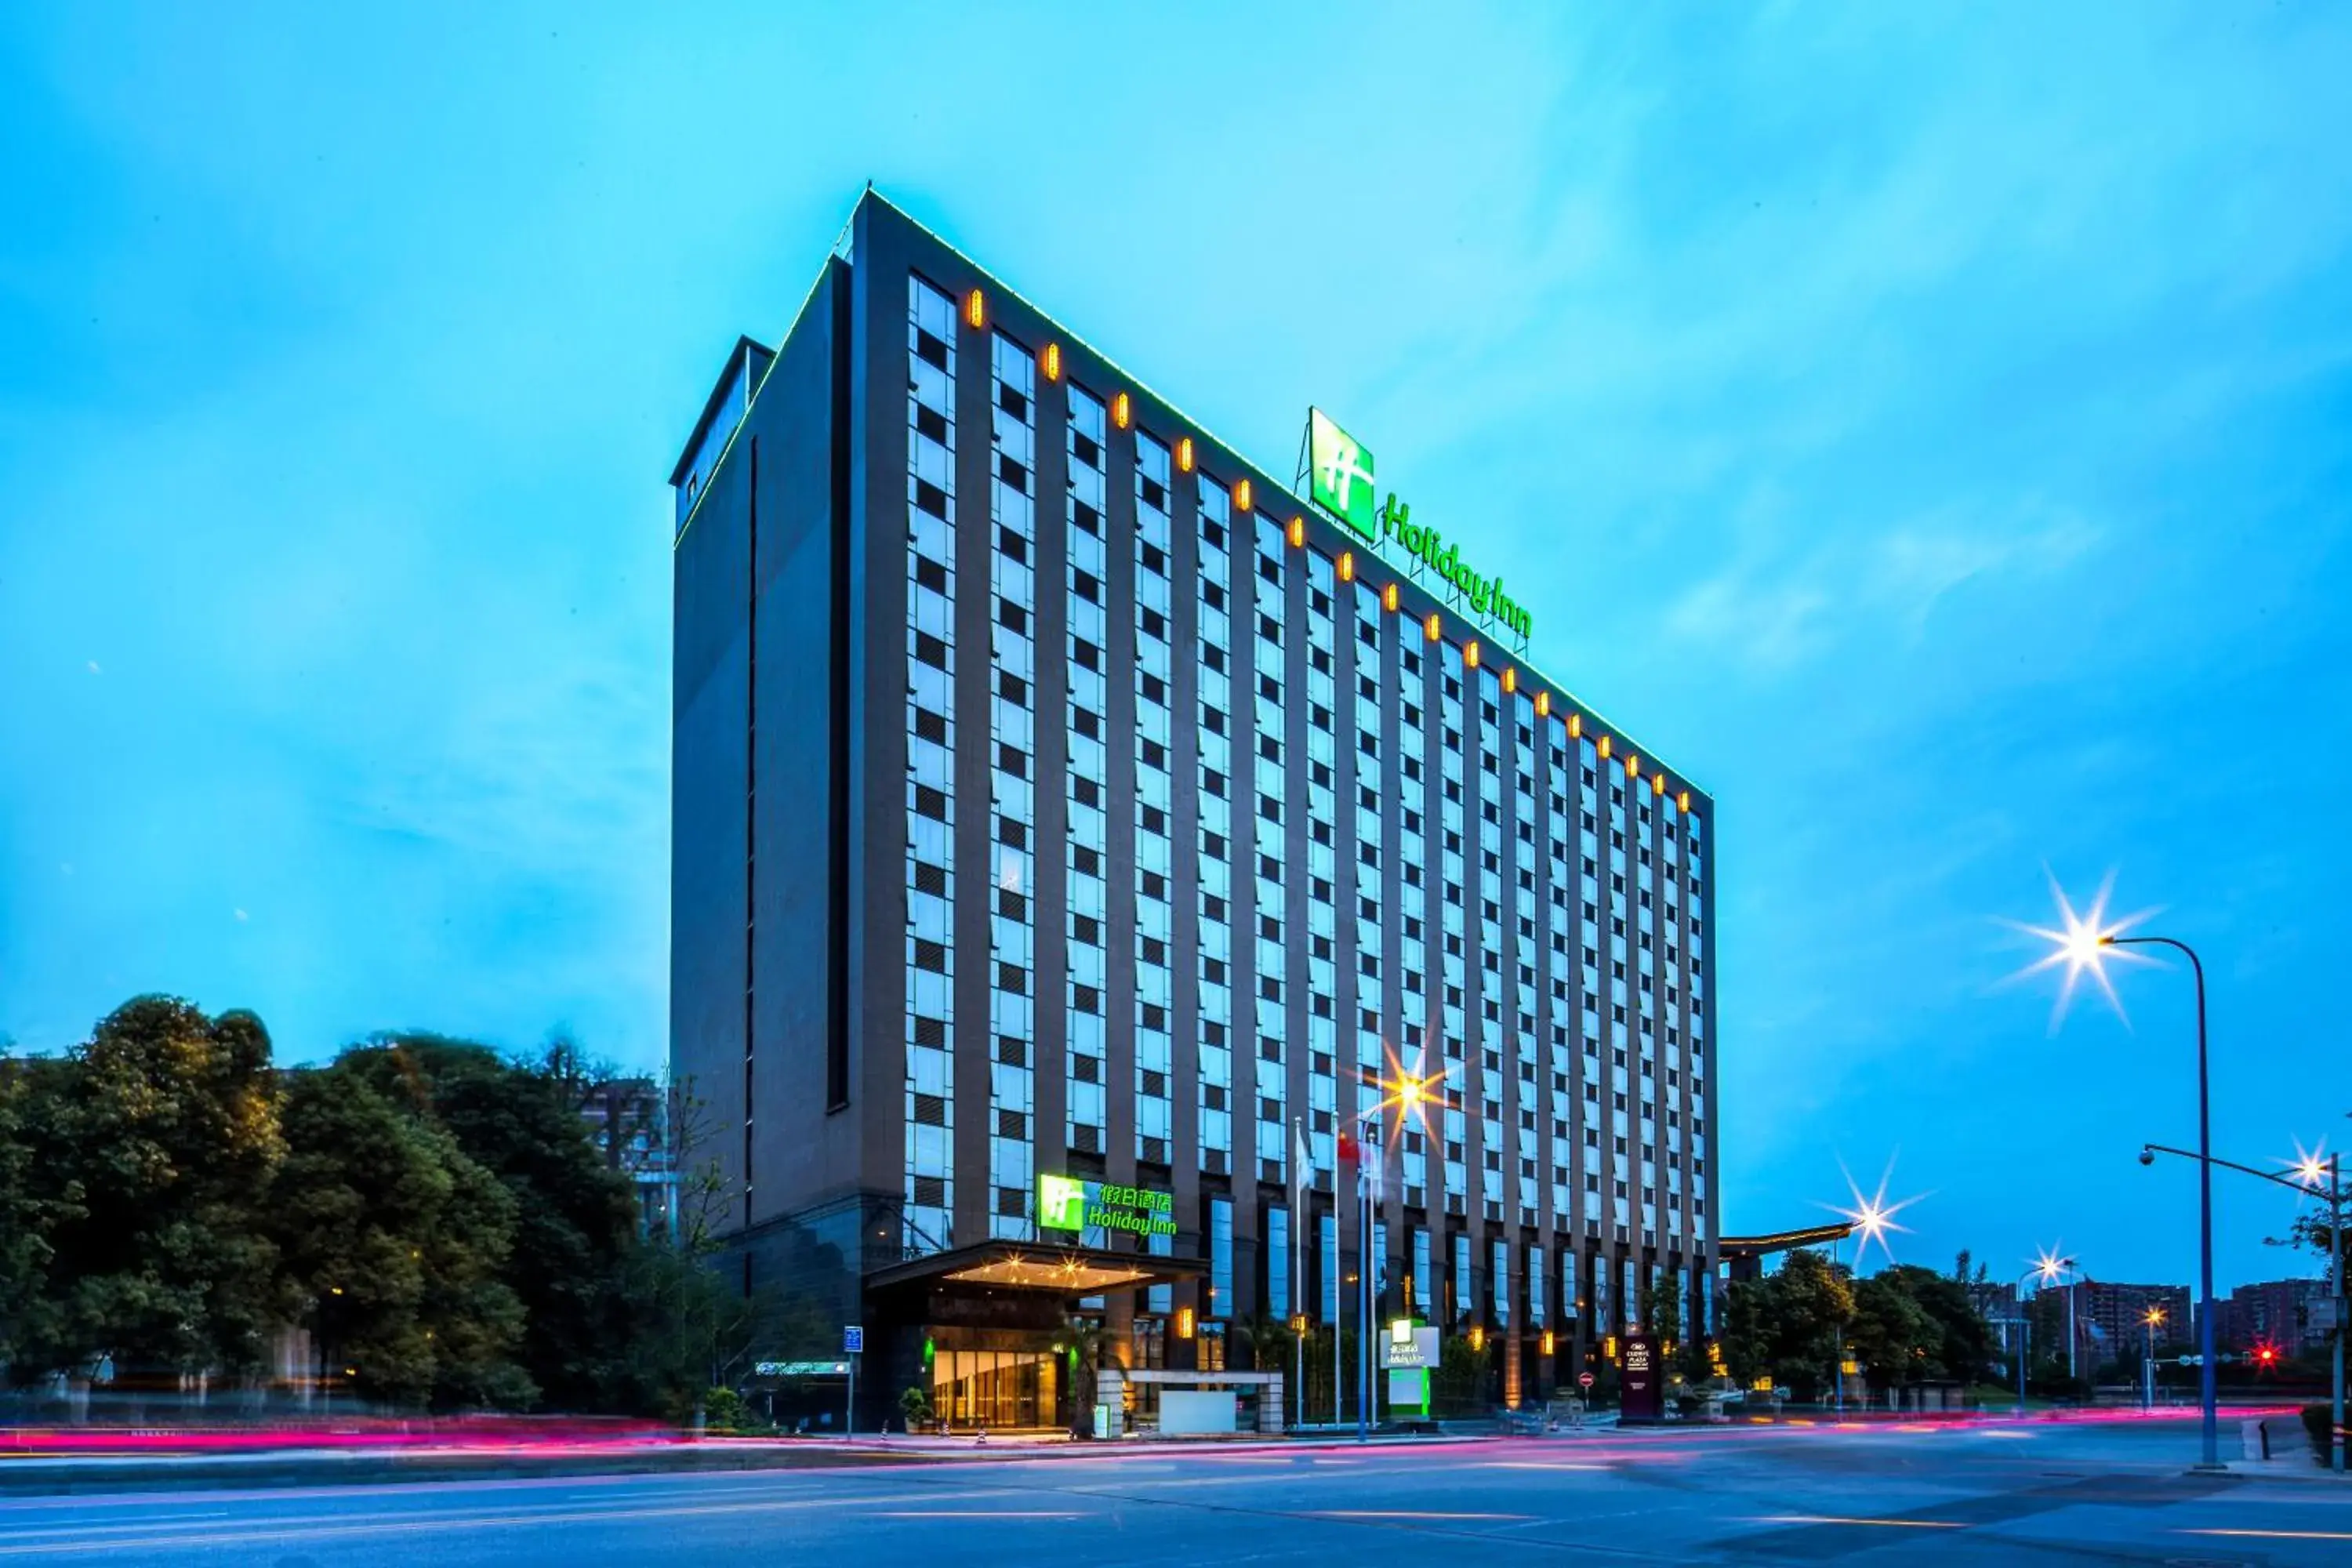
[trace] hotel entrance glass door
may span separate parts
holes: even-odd
[[[999,1428],[1049,1427],[1057,1425],[1057,1356],[1051,1352],[942,1350],[934,1352],[931,1397],[934,1415],[958,1428]]]

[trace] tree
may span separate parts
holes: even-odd
[[[48,1231],[53,1215],[37,1194],[25,1115],[34,1093],[27,1064],[0,1054],[0,1366],[17,1363],[26,1349],[41,1340],[47,1302],[43,1285],[51,1253]]]
[[[1817,1250],[1800,1249],[1788,1253],[1780,1270],[1761,1279],[1734,1283],[1727,1299],[1720,1345],[1729,1371],[1744,1384],[1767,1377],[1790,1387],[1800,1398],[1813,1399],[1832,1377],[1839,1330],[1853,1319],[1853,1289],[1843,1270],[1835,1269]]]
[[[548,1064],[510,1062],[485,1045],[429,1035],[388,1036],[346,1053],[342,1059],[381,1092],[445,1127],[464,1154],[499,1179],[513,1200],[515,1221],[508,1279],[524,1310],[525,1329],[515,1358],[550,1406],[565,1409],[620,1408],[632,1404],[627,1353],[637,1329],[631,1321],[627,1274],[637,1243],[635,1202],[626,1178],[604,1166],[578,1113],[575,1083]]]
[[[1662,1343],[1666,1364],[1687,1383],[1706,1383],[1713,1374],[1704,1336],[1680,1337],[1684,1321],[1680,1276],[1671,1271],[1663,1273],[1654,1284],[1643,1286],[1639,1297],[1639,1321]]]
[[[511,1357],[524,1329],[522,1304],[501,1276],[510,1256],[516,1222],[514,1199],[494,1175],[466,1155],[445,1128],[387,1098],[352,1066],[341,1064],[290,1074],[282,1121],[288,1148],[272,1205],[272,1235],[322,1358],[350,1368],[362,1396],[415,1407],[527,1406],[537,1391]]]
[[[1108,1339],[1101,1319],[1074,1314],[1066,1324],[1066,1342],[1071,1348],[1071,1364],[1074,1370],[1072,1396],[1074,1430],[1092,1434],[1092,1416],[1098,1392],[1098,1374]]]
[[[48,1234],[50,1310],[40,1315],[44,1339],[30,1353],[51,1367],[73,1367],[110,1352],[121,1367],[192,1374],[252,1372],[264,1363],[268,1338],[288,1315],[275,1259],[259,1212],[282,1154],[278,1091],[267,1030],[250,1012],[210,1016],[183,1000],[149,994],[117,1008],[41,1084],[38,1125],[28,1130],[38,1193],[56,1217]]]
[[[1845,1338],[1848,1352],[1867,1368],[1871,1383],[1883,1388],[1909,1384],[1940,1369],[1940,1363],[1928,1364],[1941,1345],[1941,1328],[1917,1300],[1900,1271],[1893,1268],[1852,1283],[1853,1312]]]

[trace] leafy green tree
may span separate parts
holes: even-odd
[[[528,1405],[537,1391],[510,1357],[524,1330],[522,1305],[503,1278],[516,1226],[515,1200],[496,1177],[465,1154],[446,1129],[386,1097],[352,1066],[341,1064],[290,1074],[282,1120],[288,1149],[272,1206],[272,1236],[321,1355],[352,1370],[361,1395],[409,1406],[514,1408]]]
[[[1744,1389],[1773,1374],[1767,1323],[1770,1293],[1766,1280],[1734,1279],[1725,1291],[1717,1343],[1730,1378]]]
[[[1852,1321],[1854,1311],[1853,1289],[1847,1277],[1816,1250],[1798,1249],[1788,1254],[1779,1270],[1762,1279],[1735,1283],[1727,1297],[1721,1346],[1728,1369],[1744,1385],[1767,1376],[1805,1400],[1814,1399],[1832,1377],[1839,1330]]]
[[[525,1327],[517,1359],[549,1406],[564,1409],[618,1409],[633,1404],[628,1352],[636,1327],[631,1321],[628,1272],[637,1244],[635,1205],[625,1177],[605,1166],[577,1112],[573,1084],[544,1065],[511,1061],[487,1046],[428,1034],[389,1036],[347,1053],[342,1061],[384,1094],[440,1123],[467,1157],[499,1179],[513,1200],[514,1229],[507,1279],[523,1308]]]
[[[34,1096],[30,1064],[0,1055],[0,1367],[16,1363],[42,1339],[48,1303],[44,1285],[51,1251],[48,1231],[54,1215],[37,1194],[26,1114]]]
[[[1689,1384],[1707,1382],[1713,1374],[1704,1337],[1681,1338],[1683,1315],[1681,1279],[1677,1273],[1667,1272],[1642,1289],[1639,1298],[1639,1321],[1663,1346],[1666,1365]]]
[[[1871,1384],[1883,1387],[1902,1386],[1941,1373],[1940,1363],[1933,1360],[1942,1347],[1942,1329],[1920,1303],[1899,1269],[1891,1268],[1851,1284],[1854,1313],[1845,1334],[1848,1352],[1866,1367]]]
[[[28,1352],[47,1366],[74,1367],[110,1352],[123,1370],[240,1373],[261,1366],[270,1335],[288,1315],[274,1254],[259,1213],[282,1155],[278,1091],[267,1030],[251,1013],[231,1012],[214,1018],[179,998],[135,997],[106,1018],[40,1085],[37,1124],[27,1129],[39,1196],[56,1216],[48,1233],[50,1310],[37,1316],[45,1338]]]

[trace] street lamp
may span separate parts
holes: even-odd
[[[2156,1365],[2154,1335],[2157,1328],[2165,1321],[2165,1315],[2159,1307],[2151,1306],[2146,1311],[2143,1320],[2147,1334],[2147,1346],[2144,1363],[2144,1409],[2150,1410],[2154,1409]]]
[[[2204,1156],[2205,1166],[2219,1165],[2305,1194],[2316,1194],[2327,1202],[2330,1211],[2330,1258],[2331,1299],[2335,1325],[2332,1377],[2331,1468],[2341,1474],[2347,1467],[2345,1426],[2346,1248],[2343,1235],[2343,1211],[2349,1194],[2344,1184],[2340,1154],[2323,1155],[2317,1151],[2300,1153],[2289,1174],[2269,1172],[2227,1160]],[[2206,1330],[2203,1337],[2205,1385],[2210,1389],[2213,1373],[2211,1309],[2209,1290]],[[2151,1164],[2157,1152],[2188,1158],[2200,1157],[2166,1145],[2144,1144],[2140,1155],[2142,1164]]]
[[[2209,1044],[2205,980],[2200,959],[2188,944],[2168,936],[2122,934],[2135,921],[2110,921],[2105,914],[2105,890],[2087,913],[2078,917],[2061,893],[2062,929],[2035,929],[2055,944],[2056,952],[2043,963],[2065,964],[2067,994],[2079,976],[2088,972],[2112,999],[2115,992],[2103,966],[2106,956],[2141,956],[2118,953],[2117,949],[2163,945],[2187,956],[2194,975],[2198,1026],[2199,1160],[2200,1167],[2200,1342],[2201,1458],[2199,1469],[2219,1471],[2218,1411],[2215,1363],[2210,1125]]]
[[[1846,1237],[1858,1233],[1855,1270],[1856,1276],[1872,1242],[1877,1242],[1892,1262],[1891,1247],[1885,1239],[1888,1233],[1907,1229],[1894,1222],[1894,1215],[1918,1199],[1914,1197],[1889,1204],[1885,1196],[1892,1173],[1891,1162],[1874,1195],[1864,1197],[1849,1173],[1845,1175],[1854,1205],[1851,1209],[1828,1205],[1848,1222],[1847,1231],[1832,1240],[1833,1272],[1842,1266],[1842,1247]],[[1843,1322],[1834,1325],[1835,1358],[1835,1397],[1837,1413],[1843,1414]]]
[[[1359,1276],[1357,1283],[1360,1363],[1358,1441],[1368,1441],[1370,1408],[1372,1397],[1372,1324],[1376,1311],[1375,1260],[1372,1256],[1373,1214],[1379,1196],[1372,1162],[1365,1152],[1378,1145],[1370,1134],[1384,1126],[1384,1112],[1394,1107],[1398,1111],[1397,1125],[1402,1131],[1408,1114],[1425,1121],[1428,1105],[1443,1099],[1443,1087],[1452,1069],[1447,1066],[1433,1073],[1398,1071],[1392,1079],[1375,1079],[1371,1086],[1383,1091],[1383,1098],[1358,1113],[1359,1232]],[[1335,1354],[1338,1338],[1335,1326]]]
[[[2043,1251],[2037,1255],[2034,1264],[2019,1278],[2019,1291],[2029,1279],[2037,1283],[2037,1292],[2060,1282],[2064,1274],[2076,1268],[2073,1257],[2062,1257],[2053,1251]],[[2024,1315],[2023,1299],[2021,1294],[2019,1306],[2021,1335],[2018,1374],[2019,1382],[2018,1413],[2022,1415],[2026,1392],[2026,1364],[2030,1336]],[[2069,1377],[2074,1378],[2073,1344],[2075,1335],[2074,1292],[2070,1289],[2068,1294]]]

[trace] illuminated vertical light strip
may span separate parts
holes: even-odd
[[[1338,637],[1334,607],[1337,590],[1332,561],[1318,551],[1306,553],[1305,634],[1307,645],[1306,752],[1308,765],[1303,769],[1307,869],[1307,942],[1294,936],[1289,945],[1293,959],[1304,958],[1303,980],[1307,998],[1307,1037],[1310,1110],[1338,1115],[1354,1112],[1357,1105],[1339,1101],[1339,991],[1337,952],[1339,826],[1336,732]]]
[[[1133,736],[1127,742],[1134,769],[1135,798],[1129,808],[1135,854],[1134,928],[1129,952],[1134,964],[1133,1051],[1135,1138],[1132,1158],[1156,1164],[1171,1163],[1173,1134],[1173,975],[1169,962],[1174,938],[1170,892],[1174,868],[1169,829],[1174,812],[1171,773],[1172,720],[1169,699],[1174,671],[1171,645],[1172,586],[1166,571],[1172,553],[1171,448],[1147,432],[1139,431],[1135,441],[1133,636],[1135,650]],[[1173,1304],[1168,1287],[1151,1288],[1151,1310],[1165,1313]]]
[[[956,560],[956,308],[950,297],[910,275],[908,281],[908,648],[906,712],[908,754],[905,1118],[907,1128],[901,1243],[909,1255],[953,1246],[954,955],[953,941],[956,710],[954,706]]]
[[[1468,772],[1475,742],[1466,721],[1473,673],[1457,674],[1443,658],[1435,659],[1439,717],[1437,871],[1433,916],[1440,938],[1438,1029],[1443,1068],[1462,1092],[1448,1097],[1444,1117],[1445,1213],[1468,1215],[1467,1151],[1469,1039],[1472,1035],[1467,997],[1469,984],[1467,953],[1475,947],[1468,928],[1470,894],[1466,866]],[[1476,1310],[1468,1235],[1456,1232],[1454,1265],[1455,1311],[1471,1316]],[[1434,641],[1440,625],[1433,612],[1427,624],[1428,636]]]
[[[1485,972],[1479,984],[1486,1006],[1468,1015],[1465,1058],[1479,1086],[1482,1108],[1490,1110],[1485,1140],[1488,1152],[1501,1155],[1481,1170],[1481,1194],[1486,1222],[1510,1224],[1519,1219],[1510,1200],[1517,1182],[1524,1131],[1507,1112],[1506,1074],[1517,1067],[1517,1048],[1503,1010],[1510,996],[1501,961],[1506,952],[1504,862],[1509,849],[1503,835],[1508,803],[1504,792],[1505,703],[1498,672],[1482,665],[1483,648],[1475,641],[1465,644],[1465,704],[1475,703],[1475,789],[1477,816],[1467,830],[1478,852],[1469,867],[1477,897],[1465,917],[1476,920],[1472,948]],[[1509,1331],[1509,1242],[1496,1237],[1490,1273],[1497,1327]],[[1507,1366],[1517,1352],[1506,1351]]]
[[[1401,908],[1388,928],[1394,935],[1399,988],[1396,1041],[1401,1052],[1412,1051],[1416,1077],[1438,1070],[1444,1048],[1431,1011],[1430,926],[1434,923],[1436,889],[1427,876],[1429,834],[1426,813],[1431,784],[1426,772],[1428,668],[1436,662],[1426,654],[1417,622],[1386,616],[1398,609],[1399,587],[1392,580],[1381,590],[1381,640],[1394,642],[1399,700],[1394,724],[1394,777],[1397,794],[1396,891]],[[1431,1194],[1429,1142],[1443,1130],[1442,1112],[1436,1128],[1425,1105],[1402,1141],[1404,1199],[1407,1208],[1423,1211],[1412,1237],[1412,1291],[1408,1309],[1428,1314],[1437,1277],[1432,1263],[1429,1213],[1444,1211],[1443,1198]]]
[[[1288,526],[1286,536],[1287,542],[1294,548],[1303,547],[1305,541],[1305,526],[1303,517],[1294,517]]]
[[[1250,1030],[1257,1108],[1256,1142],[1260,1177],[1307,1185],[1329,1134],[1311,1134],[1307,1172],[1296,1168],[1293,1126],[1305,1115],[1289,1085],[1288,1067],[1297,1049],[1288,1024],[1289,947],[1281,938],[1290,920],[1287,891],[1290,872],[1285,827],[1265,816],[1262,802],[1288,803],[1286,704],[1291,694],[1284,658],[1287,603],[1283,585],[1286,531],[1281,521],[1260,511],[1251,531],[1253,628],[1243,635],[1250,654],[1243,671],[1248,720],[1241,734],[1250,760],[1240,762],[1235,794],[1245,804],[1248,898],[1234,902],[1252,918],[1235,923],[1236,962],[1246,952],[1250,1018],[1235,1022]],[[1288,1218],[1301,1268],[1290,1285],[1295,1311],[1309,1316],[1330,1300],[1331,1283],[1328,1276],[1310,1292],[1308,1260],[1319,1255],[1328,1220],[1304,1208]]]
[[[974,288],[969,293],[966,300],[964,316],[967,324],[973,329],[980,329],[985,326],[986,321],[983,295],[980,289]]]
[[[1050,383],[1058,383],[1061,375],[1061,350],[1058,342],[1050,342],[1045,344],[1039,356],[1039,367],[1045,380]]]
[[[1108,784],[1108,691],[1104,651],[1108,646],[1106,441],[1108,428],[1105,405],[1074,383],[1070,385],[1066,446],[1067,571],[1066,647],[1067,691],[1065,722],[1067,752],[1065,928],[1067,952],[1065,1002],[1067,1037],[1066,1147],[1099,1157],[1107,1154],[1107,861],[1109,839],[1105,801]]]
[[[1122,430],[1129,428],[1131,422],[1131,401],[1129,394],[1123,391],[1115,395],[1111,403],[1111,418],[1114,426]]]
[[[1195,715],[1197,843],[1177,848],[1196,855],[1194,901],[1197,945],[1198,1074],[1197,1110],[1203,1163],[1212,1173],[1235,1174],[1233,947],[1237,921],[1231,913],[1233,811],[1233,715],[1232,516],[1225,489],[1206,477],[1199,485],[1196,694]]]
[[[997,1238],[1022,1240],[1033,1237],[1036,1131],[1034,1121],[1034,878],[1036,722],[1031,707],[1036,684],[1034,544],[1035,391],[1032,359],[1019,344],[999,332],[992,337],[991,510],[996,545],[991,552],[992,584],[999,609],[992,618],[992,759],[991,1023],[993,1035],[990,1082],[990,1232]]]
[[[1232,492],[1232,507],[1235,515],[1245,515],[1253,510],[1253,483],[1248,478],[1243,478],[1236,482]]]
[[[1180,437],[1176,444],[1176,467],[1180,472],[1189,473],[1193,470],[1194,461],[1193,440],[1188,436]]]
[[[1401,597],[1398,586],[1394,582],[1391,582],[1381,590],[1381,603],[1384,611],[1394,614],[1399,608]]]

